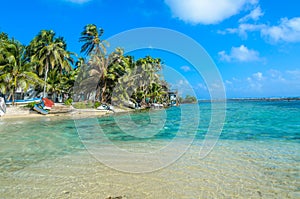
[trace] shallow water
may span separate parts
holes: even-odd
[[[193,127],[196,123],[193,112],[197,109],[197,105],[182,105],[181,108],[175,107],[166,111],[144,112],[92,119],[79,119],[43,118],[15,120],[10,119],[0,120],[0,196],[4,198],[105,198],[109,196],[126,196],[126,198],[300,198],[300,192],[300,101],[262,102],[228,102],[223,131],[216,145],[208,156],[201,159],[199,155],[211,116],[210,103],[200,103],[200,123],[195,132]],[[154,154],[164,148],[168,149],[167,153],[159,153],[160,168],[150,172],[135,173],[118,171],[118,165],[122,166],[120,170],[140,169],[146,171],[157,163],[148,158],[143,162],[139,162],[138,158],[130,159],[120,152],[125,151],[137,154]],[[110,166],[91,150],[95,146],[102,150],[102,157],[112,162]],[[177,156],[190,140],[194,142],[182,156]],[[119,151],[110,150],[112,145],[118,147]],[[176,153],[174,161],[169,158]],[[185,114],[181,109],[185,109],[189,114]]]

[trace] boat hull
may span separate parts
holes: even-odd
[[[33,102],[37,102],[36,103],[41,101],[41,98],[34,98],[32,99],[20,100],[16,100],[15,99],[14,104],[28,104]],[[7,100],[6,105],[12,105],[12,101],[8,101]]]
[[[41,114],[46,115],[48,114],[48,111],[43,109],[43,108],[42,104],[36,104],[35,106],[34,104],[33,110],[34,110]]]

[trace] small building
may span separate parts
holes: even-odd
[[[179,106],[179,99],[178,92],[177,90],[175,91],[170,91],[168,92],[169,100],[169,105],[172,106]]]

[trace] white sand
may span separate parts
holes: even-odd
[[[85,109],[76,109],[72,107],[68,107],[60,104],[55,104],[54,108],[52,108],[52,112],[51,114],[51,110],[49,114],[45,115],[40,114],[35,111],[29,109],[21,106],[11,106],[7,107],[7,110],[5,115],[0,118],[25,118],[31,117],[29,118],[40,117],[51,117],[55,116],[70,117],[76,116],[83,117],[102,116],[110,114],[114,113],[113,112],[108,110]],[[133,109],[128,109],[114,108],[115,113],[126,112],[133,111]]]

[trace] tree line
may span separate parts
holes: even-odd
[[[135,103],[145,104],[153,102],[168,103],[168,96],[169,86],[167,82],[163,81],[160,72],[162,69],[162,62],[160,58],[155,58],[148,56],[135,60],[133,56],[128,55],[124,55],[124,49],[118,47],[111,53],[107,53],[107,49],[108,43],[102,39],[104,32],[103,28],[99,28],[94,24],[88,24],[83,28],[79,40],[82,44],[80,52],[85,56],[80,58],[75,53],[68,50],[66,40],[62,37],[58,37],[53,30],[41,30],[31,41],[27,46],[14,39],[9,37],[7,33],[0,33],[0,92],[7,95],[7,100],[15,101],[15,92],[21,89],[24,93],[31,87],[40,92],[45,96],[49,93],[58,95],[62,94],[66,94],[75,100],[88,100],[92,99],[104,103],[120,103],[126,101],[131,101]]]

